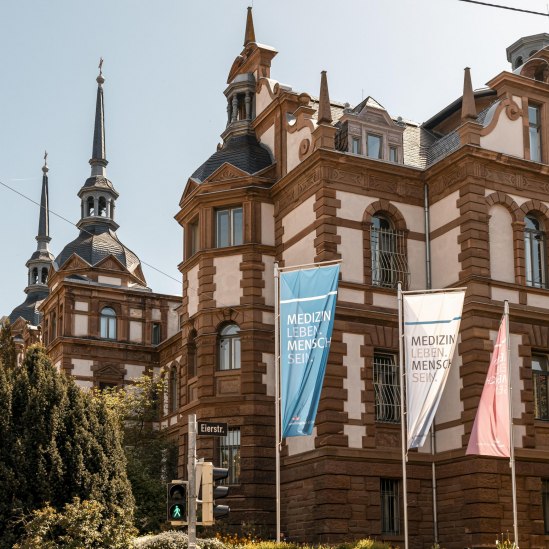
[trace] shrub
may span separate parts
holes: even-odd
[[[98,501],[90,500],[81,502],[78,498],[74,498],[73,502],[65,505],[63,511],[57,511],[49,505],[32,513],[32,518],[24,526],[24,534],[20,542],[14,545],[14,549],[56,549],[62,547],[66,549],[98,549],[106,547],[113,549],[130,549],[135,530],[131,524],[131,518],[126,517],[123,510],[119,508],[115,514]]]
[[[149,535],[137,538],[133,541],[133,549],[186,549],[188,546],[188,537],[186,533],[175,531],[167,531],[157,535]],[[210,538],[208,539],[196,539],[198,549],[226,549],[225,545],[217,539]]]

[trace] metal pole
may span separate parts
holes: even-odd
[[[518,529],[517,508],[516,481],[515,467],[514,444],[513,421],[513,415],[511,373],[510,348],[510,337],[509,314],[509,304],[507,300],[504,303],[504,314],[506,322],[506,335],[507,357],[508,396],[509,406],[509,423],[510,445],[510,464],[512,479],[513,516],[514,536],[515,545],[519,547]]]
[[[425,261],[426,283],[426,289],[431,290],[432,286],[431,277],[431,257],[430,234],[430,220],[429,197],[429,188],[427,182],[424,185],[424,219],[425,241]],[[436,468],[435,458],[436,452],[435,418],[430,431],[430,435],[432,462],[432,489],[433,511],[433,518],[434,542],[438,545],[438,518],[437,495]]]
[[[196,414],[189,414],[188,419],[188,482],[189,498],[188,521],[188,549],[196,549],[196,503],[197,499],[196,488],[196,436],[197,431],[196,422]]]
[[[280,490],[280,452],[281,448],[280,431],[280,361],[280,349],[279,318],[280,314],[279,307],[279,274],[278,263],[274,262],[274,284],[275,322],[275,413],[276,417],[275,422],[275,442],[276,496],[276,540],[280,543],[281,533]]]
[[[406,431],[405,402],[404,364],[403,355],[403,322],[402,299],[402,289],[400,281],[398,284],[398,320],[399,324],[398,328],[399,332],[399,358],[401,405],[401,437],[402,459],[403,493],[404,529],[405,549],[408,549],[408,525],[407,502],[407,487],[406,464],[407,457],[406,453],[407,443]]]

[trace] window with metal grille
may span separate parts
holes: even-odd
[[[374,353],[373,369],[375,402],[375,419],[379,422],[396,423],[400,422],[400,385],[399,368],[395,355],[382,353]]]
[[[545,234],[538,219],[531,215],[527,215],[525,219],[524,242],[525,240],[525,255],[526,285],[534,287],[543,288],[547,288],[546,273],[546,239]]]
[[[549,372],[547,356],[541,355],[533,355],[532,360],[533,388],[534,390],[534,407],[535,419],[544,420],[549,420]]]
[[[227,478],[223,483],[230,484],[238,484],[240,481],[240,428],[228,429],[228,435],[219,438],[219,466],[229,469],[229,474]]]
[[[380,478],[380,485],[381,507],[381,530],[382,534],[400,534],[399,495],[399,480]]]
[[[398,281],[402,283],[404,290],[408,285],[409,275],[406,252],[406,243],[404,231],[398,231],[393,228],[391,223],[386,217],[379,215],[373,216],[370,234],[372,285],[388,288],[396,288]]]
[[[542,503],[544,523],[544,530],[545,534],[549,534],[549,479],[542,479]]]

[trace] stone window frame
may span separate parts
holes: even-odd
[[[216,365],[216,371],[221,372],[240,371],[242,364],[242,351],[241,328],[235,321],[221,323],[218,327],[217,334],[216,352],[217,356]],[[222,360],[221,344],[223,340],[228,340],[230,345],[230,352],[229,350],[230,357],[228,367],[223,367]],[[235,367],[234,355],[235,351],[234,346],[236,341],[238,341],[238,365]],[[223,333],[228,329],[233,326],[237,328],[237,332],[232,334]]]
[[[235,246],[239,246],[244,244],[244,232],[245,228],[244,209],[244,204],[234,204],[236,205],[219,206],[214,209],[214,248],[219,249]],[[219,223],[219,219],[218,217],[219,213],[225,211],[229,211],[229,224],[228,245],[220,245],[218,235]],[[234,215],[237,210],[240,210],[241,220],[241,227],[240,242],[236,242],[235,235]]]
[[[362,224],[364,261],[363,267],[364,277],[364,283],[372,288],[387,289],[395,291],[397,287],[391,288],[385,288],[381,286],[374,285],[372,277],[372,261],[371,238],[371,232],[373,225],[373,217],[377,215],[385,216],[392,224],[395,231],[401,232],[403,241],[402,245],[406,253],[406,262],[408,266],[408,236],[409,232],[403,215],[392,203],[385,199],[381,199],[369,205],[364,212]],[[402,280],[402,289],[406,290],[409,285],[410,272],[406,280]]]
[[[543,224],[546,235],[549,235],[549,208],[539,200],[530,200],[524,203],[520,207],[511,197],[500,191],[493,193],[486,197],[486,203],[489,208],[494,205],[501,205],[505,207],[510,214],[512,219],[514,263],[515,269],[515,283],[527,288],[544,289],[526,285],[526,257],[524,236],[525,226],[525,217],[528,215],[533,215]],[[549,277],[549,238],[546,237],[545,244],[546,275]]]
[[[118,322],[119,316],[119,312],[116,306],[112,304],[104,304],[99,308],[98,315],[99,319],[98,328],[98,334],[100,339],[110,341],[118,341],[119,329]],[[115,329],[114,337],[104,336],[102,334],[102,320],[104,317],[103,312],[106,308],[114,311],[114,331]],[[111,315],[109,318],[113,318]]]
[[[525,105],[526,115],[526,120],[528,132],[528,159],[532,161],[541,163],[545,161],[544,154],[544,138],[543,134],[544,130],[543,117],[543,105],[536,101],[528,100],[527,105]],[[539,153],[539,158],[532,158],[532,151],[531,144],[532,144],[530,131],[532,127],[530,119],[530,109],[531,107],[536,109],[538,115],[538,119],[536,127],[538,131],[538,137],[539,141],[538,145]]]

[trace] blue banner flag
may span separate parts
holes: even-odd
[[[282,437],[310,435],[313,429],[328,357],[334,320],[339,272],[339,265],[280,273],[280,341]]]

